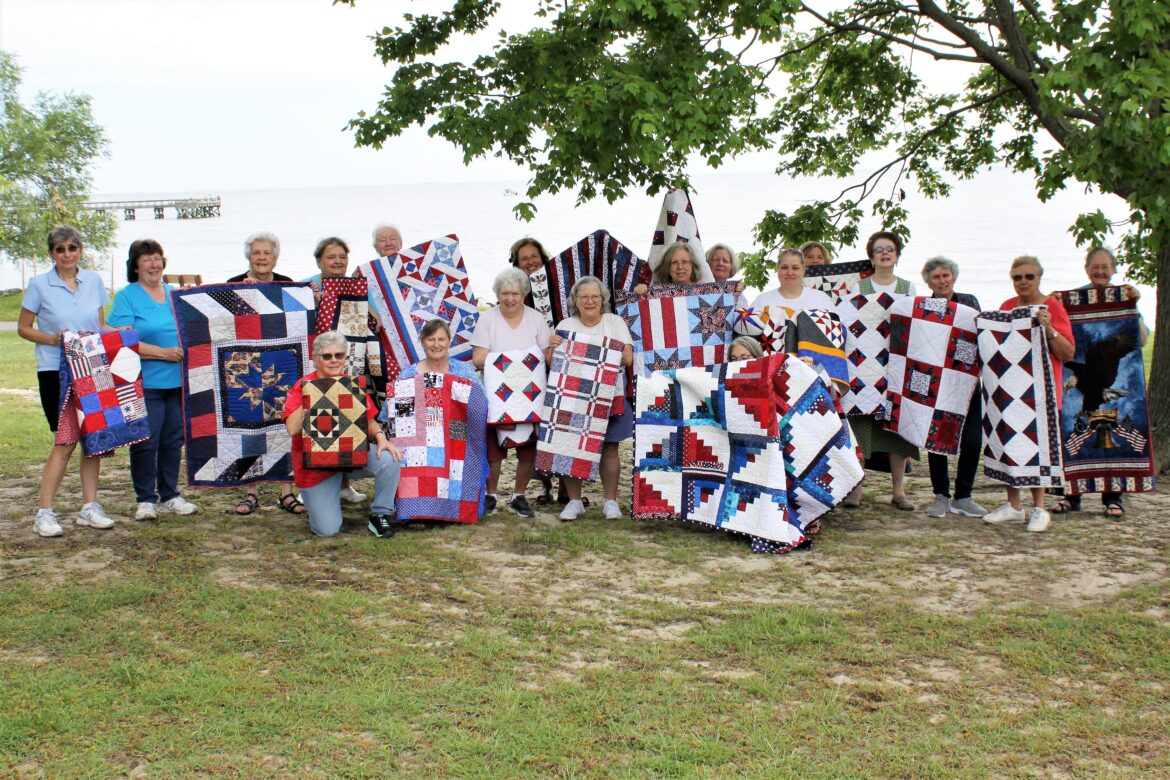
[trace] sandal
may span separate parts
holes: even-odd
[[[1118,503],[1110,503],[1105,505],[1104,509],[1105,517],[1116,520],[1121,519],[1125,514],[1123,506]]]
[[[246,516],[255,512],[259,506],[258,494],[247,493],[243,499],[238,504],[235,509],[235,514],[242,516]]]
[[[1079,507],[1076,506],[1066,498],[1062,498],[1058,503],[1054,505],[1050,511],[1051,514],[1058,515],[1066,514],[1079,510]]]
[[[295,496],[291,493],[282,496],[279,501],[278,505],[282,510],[291,514],[298,515],[304,514],[307,511],[304,504]]]

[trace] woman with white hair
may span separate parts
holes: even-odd
[[[543,316],[534,309],[523,304],[530,290],[529,277],[517,267],[509,267],[499,273],[492,284],[498,303],[496,307],[480,314],[477,325],[469,341],[473,348],[472,361],[477,368],[482,370],[489,354],[517,350],[538,349],[547,363],[549,355],[550,330]],[[535,515],[525,496],[526,488],[533,477],[536,448],[536,430],[530,440],[515,447],[517,462],[514,492],[507,505],[509,510],[523,517],[530,518]],[[495,431],[488,430],[486,438],[487,459],[489,464],[484,511],[487,515],[495,511],[498,501],[496,493],[500,476],[502,462],[506,456],[506,448],[502,446]]]
[[[397,254],[401,251],[403,244],[401,232],[396,226],[386,223],[381,223],[374,228],[372,235],[373,239],[373,246],[379,257],[385,257]]]

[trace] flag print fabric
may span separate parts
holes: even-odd
[[[598,230],[551,258],[546,270],[549,313],[553,324],[559,323],[570,316],[569,305],[569,296],[575,282],[585,276],[596,276],[611,293],[623,290],[630,291],[640,283],[650,283],[650,269],[646,262],[638,257],[628,248],[604,230]],[[533,295],[535,301],[537,294],[535,287]]]
[[[540,350],[533,348],[488,353],[484,366],[484,386],[488,401],[487,426],[495,426],[494,432],[503,448],[528,442],[535,432],[535,426],[539,424],[544,406],[544,390],[547,379],[547,368]]]
[[[845,349],[850,388],[841,396],[841,403],[846,415],[860,415],[881,414],[884,410],[884,403],[887,386],[887,366],[889,359],[889,311],[897,299],[884,292],[869,296],[858,294],[845,298],[836,309],[846,334]]]
[[[737,298],[736,281],[690,284],[651,284],[646,295],[620,291],[614,294],[614,311],[627,322],[633,343],[635,373],[645,375],[651,372],[683,367],[712,365],[724,362],[724,354],[731,340]]]
[[[849,288],[855,283],[872,275],[874,271],[872,261],[865,260],[806,267],[804,286],[825,292],[837,304],[849,297]]]
[[[651,271],[656,270],[661,261],[666,247],[675,242],[683,242],[691,245],[702,262],[699,281],[714,281],[709,268],[705,262],[705,256],[693,207],[688,193],[681,189],[672,189],[665,194],[663,204],[652,239],[650,252],[647,259]]]
[[[58,444],[80,441],[85,455],[92,457],[111,453],[114,449],[149,439],[150,434],[141,376],[138,332],[133,330],[120,330],[101,333],[64,331],[62,335]]]
[[[302,439],[303,467],[309,469],[343,469],[364,467],[368,464],[369,423],[366,399],[366,376],[342,376],[329,378],[323,377],[302,383],[303,406]]]

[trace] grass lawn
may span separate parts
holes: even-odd
[[[15,292],[0,294],[0,321],[8,321],[15,322],[18,318],[23,296],[23,292],[17,291]]]

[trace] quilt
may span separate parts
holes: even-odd
[[[984,472],[989,478],[1013,487],[1059,487],[1063,485],[1061,446],[1055,394],[1056,389],[1043,328],[1035,317],[1040,308],[1024,306],[1008,311],[984,311],[977,316],[979,355],[982,361],[981,379],[983,396]]]
[[[224,487],[292,479],[291,438],[280,416],[289,389],[311,369],[310,345],[316,325],[316,305],[312,289],[308,284],[287,282],[245,283],[217,284],[172,291],[172,305],[183,352],[183,397],[189,485]]]
[[[805,286],[825,292],[837,305],[847,297],[850,286],[861,279],[872,275],[874,270],[871,260],[865,260],[836,263],[825,265],[807,267],[804,282]]]
[[[302,383],[304,417],[302,425],[303,467],[311,469],[335,469],[363,467],[367,465],[369,440],[368,435],[369,423],[366,399],[366,376],[341,376],[334,378],[324,377]]]
[[[580,278],[590,275],[598,277],[611,293],[621,290],[630,291],[640,283],[650,283],[650,269],[648,264],[604,230],[598,230],[550,259],[547,269],[547,285],[549,296],[549,309],[554,325],[569,317],[569,297],[573,284]]]
[[[1074,494],[1101,492],[1144,492],[1154,490],[1155,482],[1139,321],[1135,301],[1127,300],[1123,287],[1070,290],[1059,294],[1068,313],[1075,336],[1076,356],[1063,364],[1061,427],[1066,490]]]
[[[897,299],[886,293],[880,293],[874,296],[856,295],[845,298],[838,304],[837,311],[846,334],[845,354],[848,363],[849,387],[840,400],[846,415],[863,415],[876,414],[880,417],[884,409],[884,401],[887,388],[887,366],[889,359],[889,311]]]
[[[864,475],[849,426],[838,413],[830,391],[811,368],[792,356],[781,354],[753,360],[702,368],[693,367],[655,374],[637,382],[634,458],[633,518],[689,521],[752,537],[754,550],[785,553],[805,542],[804,528],[841,501]]]
[[[614,413],[615,391],[625,344],[615,339],[573,332],[557,331],[564,341],[553,351],[544,401],[544,409],[538,435],[535,467],[537,471],[593,481],[597,481],[602,447],[610,416]]]
[[[368,297],[367,280],[363,278],[334,278],[322,278],[315,333],[319,334],[331,330],[339,331],[348,341],[348,355],[346,373],[352,376],[368,376],[370,380],[369,391],[375,396],[375,405],[379,408],[385,397],[386,378],[384,362],[375,319],[371,316]]]
[[[624,319],[630,331],[633,344],[635,374],[642,375],[657,371],[691,366],[713,365],[724,361],[724,353],[730,343],[737,299],[736,281],[690,284],[652,284],[646,296],[620,290],[613,296],[615,312]]]
[[[403,250],[397,255],[381,258],[359,266],[354,275],[366,279],[371,293],[370,298],[382,323],[382,341],[390,351],[398,367],[413,365],[423,357],[419,333],[428,320],[437,318],[449,323],[452,333],[450,357],[457,360],[470,360],[472,349],[469,341],[479,317],[477,299],[471,291],[457,236],[452,234]]]
[[[550,329],[554,327],[556,323],[554,319],[552,301],[549,286],[548,269],[543,265],[529,275],[530,291],[526,304],[530,306],[543,316]]]
[[[972,396],[978,389],[981,368],[975,321],[978,313],[974,308],[942,298],[924,297],[903,297],[890,308],[889,359],[887,369],[888,382],[883,416],[884,427],[907,441],[930,452],[950,456],[958,454],[961,435]]]
[[[65,331],[62,335],[60,397],[59,408],[61,423],[58,429],[77,433],[85,455],[92,457],[110,453],[115,449],[149,439],[150,431],[142,384],[138,333],[132,329],[100,333]]]
[[[655,270],[661,262],[666,247],[678,241],[692,245],[701,261],[705,258],[704,252],[693,207],[688,193],[682,189],[672,189],[665,194],[662,208],[655,228],[647,261],[651,271]],[[699,281],[715,281],[704,261]]]
[[[812,360],[818,370],[842,392],[848,391],[850,379],[844,350],[846,341],[845,331],[839,316],[835,312],[821,309],[805,309],[794,313],[790,310],[786,311],[790,321],[786,334],[787,352]]]
[[[388,435],[404,453],[396,502],[397,517],[403,521],[426,520],[467,523],[476,523],[482,514],[488,468],[485,437],[487,399],[477,377],[466,365],[452,361],[448,374],[419,373],[414,365],[404,368],[395,383],[394,397],[383,410]]]
[[[484,386],[488,401],[487,424],[496,427],[496,434],[501,446],[505,448],[528,442],[532,437],[544,406],[544,390],[547,380],[547,369],[542,353],[534,348],[489,353],[484,364]]]

